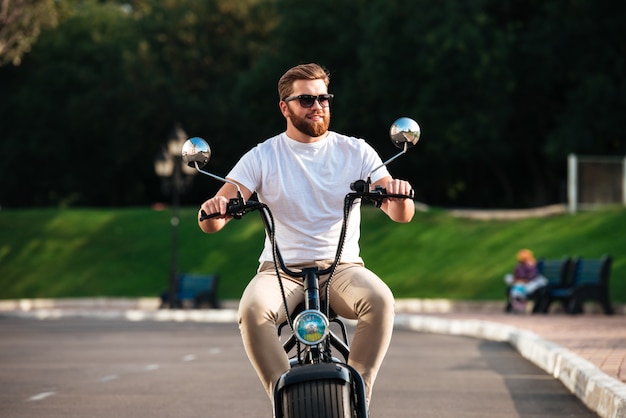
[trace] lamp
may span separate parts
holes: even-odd
[[[169,276],[168,304],[171,310],[179,306],[179,302],[177,298],[178,262],[178,236],[180,196],[189,182],[192,175],[195,175],[196,171],[192,169],[187,169],[186,165],[182,163],[181,156],[181,152],[182,146],[187,138],[187,135],[180,125],[176,124],[169,136],[166,144],[157,155],[154,161],[154,169],[156,174],[161,178],[164,191],[169,192],[172,196],[172,215],[170,220],[171,228],[171,252]]]

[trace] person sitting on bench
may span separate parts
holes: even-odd
[[[517,254],[517,262],[512,274],[507,274],[504,279],[507,284],[507,299],[506,312],[525,312],[528,300],[533,298],[539,288],[544,287],[547,283],[547,279],[540,275],[537,268],[537,263],[532,251],[528,249],[520,249]]]

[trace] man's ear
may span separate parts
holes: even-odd
[[[279,103],[279,108],[284,117],[286,118],[288,117],[289,111],[288,106],[286,102],[281,100]]]

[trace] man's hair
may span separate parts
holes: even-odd
[[[293,67],[286,72],[280,79],[278,83],[278,87],[279,99],[282,100],[293,93],[293,82],[299,80],[313,80],[322,79],[328,88],[330,81],[330,76],[328,71],[320,65],[313,63],[309,64],[304,64]]]

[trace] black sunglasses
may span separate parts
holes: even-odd
[[[287,102],[298,99],[301,107],[306,108],[311,108],[317,100],[321,107],[329,107],[331,103],[334,96],[333,94],[322,94],[317,96],[313,95],[304,94],[302,95],[294,96],[290,96],[283,99],[283,101]]]

